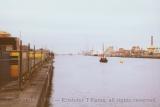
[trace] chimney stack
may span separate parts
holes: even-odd
[[[153,46],[153,36],[151,36],[151,46]]]

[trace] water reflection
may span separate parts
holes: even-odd
[[[156,59],[144,59],[124,58],[126,59],[116,58],[109,58],[109,62],[105,64],[99,63],[99,59],[97,57],[79,56],[57,56],[55,60],[56,61],[54,65],[55,67],[55,71],[53,84],[54,93],[51,98],[51,107],[66,107],[160,107],[160,100],[159,102],[160,94],[160,71],[159,73],[160,60]],[[122,59],[124,63],[119,63]]]

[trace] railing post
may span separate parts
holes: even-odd
[[[31,74],[30,65],[30,42],[28,45],[28,68],[29,76],[29,80],[31,78]]]
[[[34,66],[32,67],[35,67],[35,49],[36,51],[35,46],[34,44],[34,53],[33,51],[34,57]]]
[[[20,40],[20,45],[19,58],[19,63],[20,61],[19,65],[20,69],[19,67],[19,88],[21,91],[22,87],[22,40]]]
[[[42,55],[43,49],[41,49],[41,67],[43,63],[43,59]]]

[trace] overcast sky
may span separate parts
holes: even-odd
[[[76,52],[81,50],[92,49],[101,49],[103,42],[107,47],[112,45],[117,48],[120,47],[128,48],[134,45],[139,45],[146,48],[149,44],[150,36],[153,35],[155,40],[155,45],[160,46],[160,0],[1,0],[0,7],[0,30],[9,32],[15,36],[19,36],[19,32],[23,33],[21,37],[25,43],[31,42],[29,43],[34,44],[38,47],[47,47],[58,53],[69,52]]]

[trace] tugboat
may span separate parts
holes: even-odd
[[[103,52],[99,61],[102,63],[107,63],[108,61],[104,54],[104,44],[103,46]]]
[[[101,57],[100,60],[101,63],[107,63],[108,61],[106,57]]]

